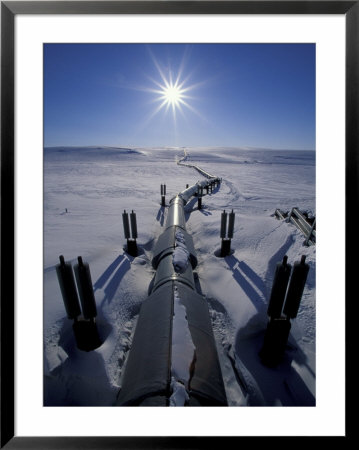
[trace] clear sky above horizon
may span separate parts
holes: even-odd
[[[184,146],[227,146],[315,150],[315,44],[103,44],[44,44],[44,146],[121,146],[125,147]]]

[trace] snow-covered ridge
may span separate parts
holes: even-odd
[[[141,151],[133,148],[109,147],[98,147],[92,146],[90,147],[45,147],[44,152],[47,158],[54,157],[64,156],[74,158],[76,157],[84,159],[87,158],[93,158],[100,159],[103,157],[115,157],[119,158],[130,155],[133,156],[140,155],[144,154]]]

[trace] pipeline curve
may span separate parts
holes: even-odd
[[[193,168],[206,178],[210,179],[211,178],[219,178],[214,175],[212,175],[205,171],[197,165],[186,163],[183,161],[187,161],[189,155],[188,154],[186,149],[184,149],[184,156],[177,161],[177,164],[180,165],[188,167]]]
[[[230,200],[225,204],[221,204],[221,209],[228,207],[232,204],[238,200],[245,202],[247,200],[244,196],[237,188],[234,184],[228,180],[221,178],[221,183],[226,185],[229,189],[228,196]],[[177,161],[178,165],[184,166],[192,168],[196,170],[207,179],[219,178],[209,173],[205,171],[200,167],[196,165],[185,162],[183,161],[188,161],[189,155],[186,149],[184,149],[184,156]]]

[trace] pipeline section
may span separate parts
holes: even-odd
[[[292,223],[305,235],[305,239],[304,244],[308,246],[310,245],[314,245],[316,241],[316,219],[309,221],[308,217],[305,216],[299,209],[294,207],[289,213],[282,211],[279,209],[275,209],[275,216],[281,220],[285,220]]]
[[[187,157],[187,153],[185,149],[184,152],[184,156],[179,160],[177,162],[178,165],[182,165],[184,166],[193,168],[199,172],[200,174],[209,179],[214,178],[212,179],[216,179],[218,178],[213,175],[212,175],[205,171],[201,168],[199,166],[183,162]]]
[[[198,194],[202,189],[220,183],[220,178],[207,175],[207,179],[189,187],[171,199],[165,227],[155,246],[152,263],[156,271],[148,298],[142,304],[131,347],[124,369],[120,390],[116,405],[121,406],[129,405],[138,406],[227,406],[227,400],[207,303],[204,297],[196,291],[193,270],[198,264],[192,238],[186,231],[184,207],[191,197]]]

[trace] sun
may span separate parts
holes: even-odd
[[[175,85],[169,85],[163,89],[163,100],[165,100],[167,104],[169,104],[173,106],[178,106],[181,102],[182,104],[184,94],[182,89],[179,86]]]
[[[180,82],[179,76],[174,82],[171,76],[167,79],[161,71],[162,82],[155,82],[159,88],[150,90],[157,95],[155,101],[161,102],[153,113],[156,114],[164,107],[165,111],[172,110],[174,120],[176,120],[176,110],[183,114],[183,107],[187,107],[189,109],[193,109],[188,103],[189,95],[188,97],[187,92],[192,87],[184,86],[184,82]]]
[[[164,78],[163,80],[163,84],[159,84],[160,89],[156,91],[159,95],[157,99],[161,102],[160,108],[165,107],[167,111],[170,107],[172,110],[175,117],[175,110],[183,111],[181,109],[182,106],[188,106],[187,102],[184,100],[188,98],[186,94],[187,88],[182,85],[178,79],[175,83],[170,79],[168,80]]]
[[[193,74],[189,73],[186,77],[183,78],[184,58],[181,63],[177,73],[172,72],[170,68],[163,69],[162,67],[153,54],[150,52],[151,57],[160,77],[159,79],[149,78],[154,85],[153,87],[143,89],[146,91],[155,94],[155,95],[152,101],[157,104],[157,105],[151,115],[149,116],[148,121],[150,120],[161,111],[168,113],[170,110],[175,124],[177,121],[178,114],[182,115],[186,120],[186,112],[190,111],[196,114],[202,118],[201,114],[197,111],[191,103],[196,98],[188,94],[193,90],[202,85],[205,81],[201,81],[194,84],[188,84]]]

